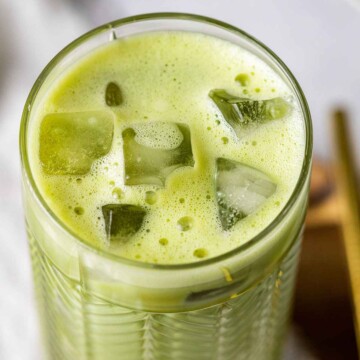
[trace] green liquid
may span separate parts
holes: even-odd
[[[122,257],[153,263],[187,263],[213,257],[229,251],[247,242],[268,225],[282,209],[294,188],[300,172],[304,148],[304,131],[300,112],[291,92],[274,72],[257,58],[239,47],[217,39],[198,34],[174,33],[157,33],[111,42],[75,64],[59,78],[49,90],[37,112],[32,137],[32,164],[37,182],[44,197],[55,214],[83,239],[95,247],[104,249]],[[80,168],[77,174],[60,175],[55,172],[49,174],[40,155],[49,156],[49,149],[46,144],[39,148],[39,136],[48,139],[43,122],[59,113],[53,124],[66,112],[66,121],[71,121],[71,113],[100,114],[100,120],[115,122],[111,146]],[[141,125],[149,125],[138,137],[149,146],[155,145],[168,148],[178,141],[175,135],[157,124],[187,124],[190,131],[194,165],[178,167],[156,184],[126,184],[123,131],[133,125],[141,130]],[[275,193],[257,209],[225,232],[220,223],[215,184],[216,159],[221,157],[251,166],[266,174],[277,187]],[[285,117],[244,129],[240,139],[227,123],[209,96],[210,90],[220,88],[241,97],[244,86],[237,81],[236,74],[247,74],[247,99],[258,100],[274,98],[273,89],[278,89],[275,96],[292,100],[292,112]],[[110,246],[107,238],[102,206],[113,203],[137,205],[145,208],[146,216],[142,227],[126,241]],[[87,141],[93,146],[97,133],[87,135],[83,128],[69,128],[76,142]],[[184,217],[191,220],[191,231],[184,231],[179,224]],[[156,202],[148,204],[149,191],[155,194]],[[166,247],[158,242],[162,238],[168,239]],[[116,87],[109,96],[109,84]],[[57,146],[51,151],[60,152]],[[199,249],[205,249],[198,257]],[[80,151],[74,156],[83,156]],[[261,87],[261,95],[256,92]]]
[[[139,262],[167,264],[195,263],[218,256],[245,244],[270,224],[284,207],[296,185],[304,156],[305,138],[302,114],[294,95],[277,74],[258,58],[236,45],[200,34],[169,32],[137,36],[111,42],[88,54],[54,78],[32,111],[29,132],[29,153],[31,169],[39,189],[49,208],[71,233],[64,231],[48,217],[25,184],[25,205],[35,281],[48,357],[61,360],[166,359],[228,360],[237,359],[278,359],[293,287],[307,192],[305,188],[280,225],[265,239],[248,250],[207,266],[176,270],[145,267]],[[124,160],[124,133],[128,128],[136,129],[138,142],[153,148],[177,149],[185,135],[160,124],[182,124],[190,129],[193,160],[169,172],[156,184],[132,185],[126,177]],[[270,191],[253,212],[249,204],[237,211],[226,209],[236,219],[224,226],[220,215],[215,173],[221,163],[226,167],[239,163],[265,174],[262,180]],[[215,89],[224,89],[233,96],[256,100],[283,98],[291,104],[291,111],[287,116],[246,128],[242,137],[227,123],[208,92]],[[105,225],[115,208],[114,204],[135,206],[139,218],[145,213],[141,227],[125,236],[117,228]],[[69,137],[75,134],[79,142],[66,141],[65,150],[51,140],[51,126],[43,128],[47,118],[65,118],[67,122],[75,112],[80,120],[85,117],[86,127],[69,125]],[[59,156],[79,143],[81,156],[71,158],[73,162],[53,170]],[[105,124],[101,138],[112,139],[110,149],[95,136],[97,130],[88,130],[100,117]],[[52,154],[39,143],[42,131],[48,136],[48,148],[59,147]],[[72,234],[82,239],[90,248],[75,240]],[[142,132],[142,124],[153,124]],[[127,207],[118,212],[126,215]],[[137,261],[128,263],[123,258]]]

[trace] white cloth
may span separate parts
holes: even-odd
[[[353,117],[353,135],[360,136],[360,120],[355,125],[355,118],[360,112],[360,44],[357,37],[360,32],[360,13],[347,2],[339,0],[304,0],[300,1],[268,0],[245,1],[223,0],[183,0],[179,1],[147,0],[128,1],[124,0],[67,0],[0,0],[0,224],[0,360],[39,360],[39,338],[32,289],[31,272],[22,212],[20,186],[20,165],[18,151],[18,133],[22,109],[28,93],[38,74],[53,56],[69,42],[94,26],[114,19],[139,13],[166,11],[191,12],[217,18],[242,28],[260,39],[277,53],[292,70],[302,86],[307,97],[313,114],[315,135],[315,152],[326,159],[329,155],[330,140],[327,121],[330,109],[337,104],[345,104]],[[293,335],[287,347],[287,359],[311,359]],[[360,153],[360,142],[357,142],[357,153]],[[86,6],[85,10],[80,8],[81,3]],[[77,10],[70,6],[77,3]]]

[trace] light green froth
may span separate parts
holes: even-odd
[[[118,202],[144,206],[148,211],[143,228],[126,243],[110,249],[116,254],[141,261],[163,263],[185,263],[204,259],[193,255],[196,249],[204,249],[207,258],[224,253],[246,242],[268,225],[282,209],[294,188],[300,172],[304,151],[305,134],[301,112],[290,91],[279,77],[266,65],[253,55],[233,44],[200,34],[174,32],[170,33],[155,33],[114,41],[102,47],[74,65],[55,82],[35,114],[36,119],[31,129],[31,165],[41,192],[51,208],[61,219],[81,237],[97,247],[106,247],[106,237],[101,209],[104,204]],[[109,154],[95,162],[90,173],[83,176],[50,176],[43,173],[39,159],[39,125],[46,114],[56,112],[98,111],[109,109],[116,115],[113,145]],[[164,188],[153,186],[124,186],[124,175],[121,132],[132,124],[155,122],[186,123],[190,126],[195,166],[177,169],[168,177]],[[224,232],[220,225],[215,195],[214,175],[215,161],[219,156],[250,165],[267,174],[277,185],[277,190],[259,210],[237,223],[231,231]],[[221,114],[208,96],[209,90],[223,88],[235,95],[258,99],[283,97],[291,102],[293,109],[289,117],[264,124],[253,130],[240,140],[222,118]],[[123,103],[116,107],[106,107],[105,90],[108,82],[115,82],[121,86]],[[193,219],[191,230],[181,232],[177,221],[185,216]],[[239,73],[250,75],[249,85],[245,88],[234,80]],[[156,191],[156,202],[150,205],[145,201],[147,191]],[[122,189],[122,199],[114,199],[113,189]],[[75,211],[76,206],[85,210],[81,215]],[[168,239],[165,246],[160,239]],[[225,145],[223,138],[229,139]]]

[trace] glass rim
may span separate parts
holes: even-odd
[[[60,228],[70,235],[82,246],[94,253],[115,262],[138,268],[165,270],[181,270],[199,268],[218,263],[238,255],[259,243],[279,225],[292,208],[304,187],[310,171],[313,144],[311,114],[304,94],[299,84],[293,74],[281,59],[270,49],[260,41],[239,28],[218,20],[205,16],[187,13],[167,12],[149,13],[132,16],[110,22],[90,30],[70,43],[54,56],[41,72],[31,89],[27,99],[22,113],[19,136],[21,165],[25,172],[31,188],[40,206]],[[27,149],[27,131],[32,104],[44,82],[55,66],[79,45],[101,33],[127,24],[151,20],[168,20],[170,19],[185,20],[203,23],[223,29],[244,38],[257,46],[263,51],[282,69],[297,92],[296,95],[301,106],[305,127],[305,146],[302,167],[296,184],[286,204],[270,224],[255,236],[245,243],[225,253],[203,260],[180,264],[163,264],[147,263],[133,260],[113,254],[105,250],[92,246],[86,240],[79,236],[54,213],[45,200],[37,186],[30,167]]]

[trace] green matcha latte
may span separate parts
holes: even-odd
[[[280,60],[262,45],[241,31],[213,20],[190,15],[156,14],[125,19],[95,30],[76,41],[58,55],[44,71],[32,90],[25,109],[21,133],[25,213],[46,354],[49,359],[70,360],[185,360],[279,359],[291,302],[307,199],[311,150],[311,126],[306,102],[296,81]]]
[[[80,237],[98,248],[109,248],[113,254],[140,261],[169,264],[186,263],[216,256],[242,245],[270,224],[287,202],[296,184],[301,169],[305,143],[302,115],[292,93],[275,72],[255,56],[235,45],[206,35],[176,32],[172,33],[160,32],[115,41],[100,48],[70,67],[50,88],[36,112],[36,120],[31,130],[31,163],[36,181],[43,196],[54,213]],[[106,209],[107,204],[133,205],[138,208],[112,208],[113,228],[119,220],[123,227],[129,227],[129,233],[117,236],[116,229],[110,235]],[[222,175],[220,159],[226,164],[232,164],[239,169]],[[231,122],[231,114],[218,105],[222,100],[238,118]],[[114,85],[115,99],[106,101]],[[224,99],[228,94],[233,100]]]

